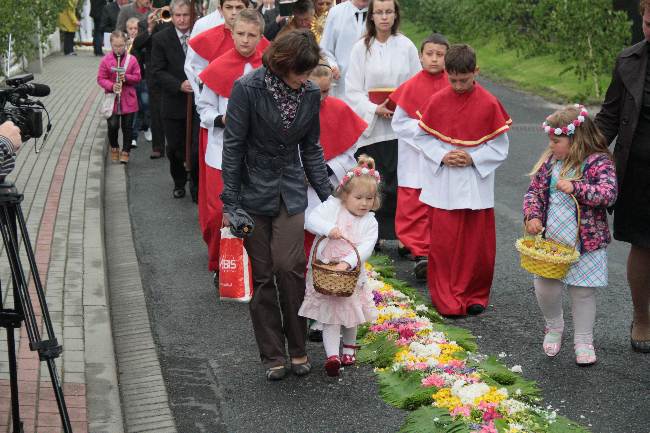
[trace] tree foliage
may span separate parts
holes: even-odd
[[[599,75],[610,72],[618,52],[625,47],[630,38],[631,26],[624,11],[613,11],[612,0],[406,0],[403,4],[406,17],[434,31],[443,33],[456,40],[475,40],[483,38],[496,40],[505,48],[513,49],[522,57],[545,55],[551,54],[567,65],[567,71],[573,71],[581,80],[593,82],[593,94],[599,98],[602,94]]]
[[[0,5],[0,14],[3,18],[0,22],[0,55],[6,57],[8,53],[10,35],[13,42],[12,51],[17,57],[32,55],[37,49],[39,43],[45,43],[48,36],[57,29],[59,14],[67,4],[67,0],[1,0]]]

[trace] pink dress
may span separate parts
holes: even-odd
[[[377,312],[371,291],[366,283],[367,279],[364,263],[362,258],[360,274],[355,291],[350,297],[339,297],[324,295],[315,291],[313,285],[312,269],[310,265],[307,273],[305,298],[298,314],[325,324],[338,324],[349,328],[376,320]],[[337,262],[354,251],[349,244],[343,240],[326,239],[321,242],[320,251],[317,257],[324,263]],[[358,247],[360,240],[364,235],[360,232],[361,218],[355,216],[342,207],[338,214],[336,226],[341,230],[344,237],[348,239]],[[312,247],[312,255],[316,253]]]

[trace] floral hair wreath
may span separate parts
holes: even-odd
[[[548,135],[552,133],[558,136],[565,135],[570,136],[574,134],[577,127],[578,127],[584,123],[586,118],[589,114],[585,107],[579,104],[575,104],[575,107],[580,110],[579,114],[576,119],[571,122],[567,125],[562,127],[558,127],[554,128],[548,125],[546,121],[543,122],[542,126],[544,130]]]
[[[354,177],[359,177],[364,175],[368,175],[373,176],[375,180],[379,183],[381,179],[379,171],[373,168],[368,168],[368,165],[364,163],[360,166],[357,167],[352,170],[347,172],[343,177],[338,187],[341,188],[346,184]]]

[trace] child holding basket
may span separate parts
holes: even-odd
[[[586,109],[579,105],[572,105],[559,110],[549,116],[542,126],[549,137],[549,144],[530,174],[531,183],[524,197],[523,209],[527,232],[535,236],[545,230],[545,238],[569,246],[575,245],[580,253],[579,260],[570,267],[565,277],[561,279],[552,279],[536,276],[534,282],[536,297],[546,323],[543,350],[549,358],[557,355],[560,350],[564,325],[562,305],[562,292],[566,286],[572,301],[572,311],[574,326],[574,344],[576,363],[581,366],[595,364],[596,358],[593,342],[593,331],[596,309],[595,295],[597,288],[607,286],[608,282],[606,246],[611,242],[607,221],[607,208],[615,202],[617,194],[617,184],[614,164],[605,139],[590,118]]]
[[[380,207],[379,173],[375,168],[375,160],[365,155],[361,155],[355,168],[346,173],[336,190],[335,195],[315,208],[307,217],[306,228],[313,233],[328,238],[312,247],[307,277],[305,298],[298,315],[315,320],[323,324],[323,342],[327,357],[325,368],[328,376],[338,376],[340,367],[353,365],[356,361],[355,357],[357,326],[375,319],[377,314],[371,291],[366,283],[367,278],[363,269],[365,261],[371,256],[378,237],[378,224],[373,212]],[[352,295],[348,297],[340,297],[317,292],[314,283],[314,272],[312,261],[313,255],[324,264],[329,264],[332,270],[349,271],[358,265],[362,268]],[[340,354],[340,341],[343,334],[343,350]]]

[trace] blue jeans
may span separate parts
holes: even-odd
[[[136,92],[139,106],[139,110],[134,117],[133,122],[133,140],[137,140],[140,130],[145,130],[149,128],[149,95],[146,83],[143,79],[136,86]]]

